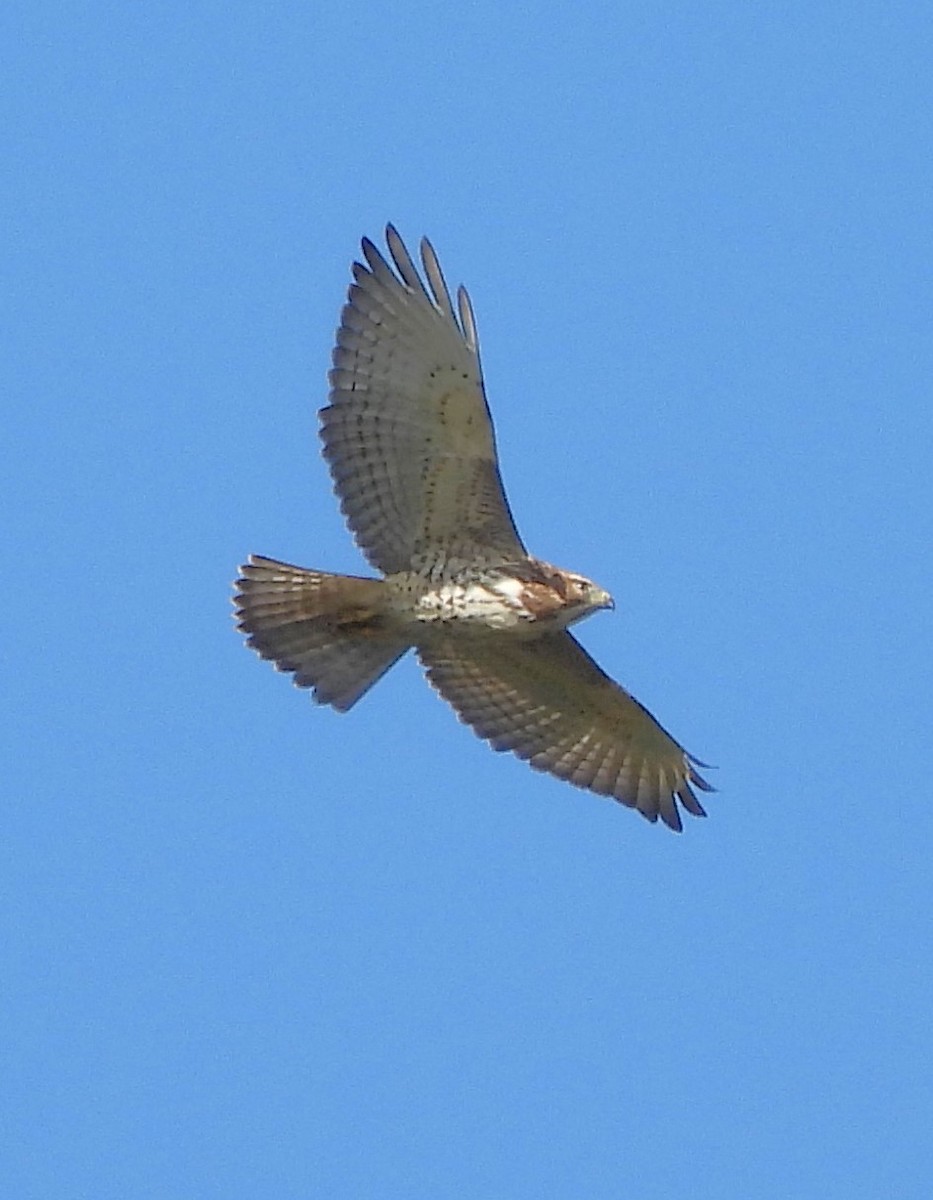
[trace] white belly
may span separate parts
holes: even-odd
[[[492,587],[480,583],[460,584],[444,584],[423,595],[418,601],[417,620],[424,622],[454,622],[481,625],[495,629],[512,629],[529,624],[530,615],[518,601],[521,586],[518,580],[500,580]]]

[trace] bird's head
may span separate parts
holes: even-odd
[[[568,623],[574,623],[600,609],[614,609],[615,603],[610,593],[587,577],[570,572],[562,572],[565,589],[565,602],[572,615]]]
[[[610,593],[600,586],[594,583],[590,582],[590,595],[589,599],[594,608],[599,609],[605,608],[611,610],[615,610],[615,602],[613,597]]]

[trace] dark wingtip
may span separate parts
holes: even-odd
[[[702,768],[706,770],[714,770],[718,769],[715,765],[704,762],[686,751],[685,755],[689,781],[706,793],[713,793],[719,790],[700,774],[696,768]]]

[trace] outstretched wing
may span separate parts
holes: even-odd
[[[353,264],[354,279],[342,315],[333,357],[330,403],[321,413],[323,447],[348,524],[371,564],[386,573],[407,570],[452,573],[466,565],[501,563],[526,556],[503,490],[499,473],[493,427],[483,387],[475,323],[467,291],[460,287],[455,311],[432,246],[424,239],[420,247],[427,288],[396,231],[390,224],[385,232],[396,272],[367,238],[362,241],[365,264]]]
[[[659,817],[676,832],[683,828],[677,803],[694,816],[706,816],[691,785],[705,791],[713,790],[694,768],[704,765],[691,757],[630,694],[608,677],[569,633],[563,631],[532,640],[495,636],[470,638],[444,637],[417,650],[433,687],[455,708],[460,718],[497,750],[509,750],[535,767],[582,787],[614,798],[654,822]]]

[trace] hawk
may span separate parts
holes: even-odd
[[[336,337],[329,402],[320,412],[322,441],[343,513],[360,549],[382,578],[353,577],[311,570],[252,555],[235,581],[236,618],[251,647],[324,703],[346,712],[412,647],[432,685],[464,722],[498,751],[510,750],[533,767],[634,808],[649,820],[682,830],[679,806],[696,817],[706,816],[694,790],[713,791],[697,770],[705,765],[685,751],[638,701],[603,672],[567,629],[597,610],[614,607],[610,593],[583,576],[530,556],[520,537],[500,479],[494,431],[484,389],[474,312],[463,286],[452,303],[436,254],[426,238],[420,244],[423,278],[394,227],[385,230],[392,266],[369,239],[364,239]]]

